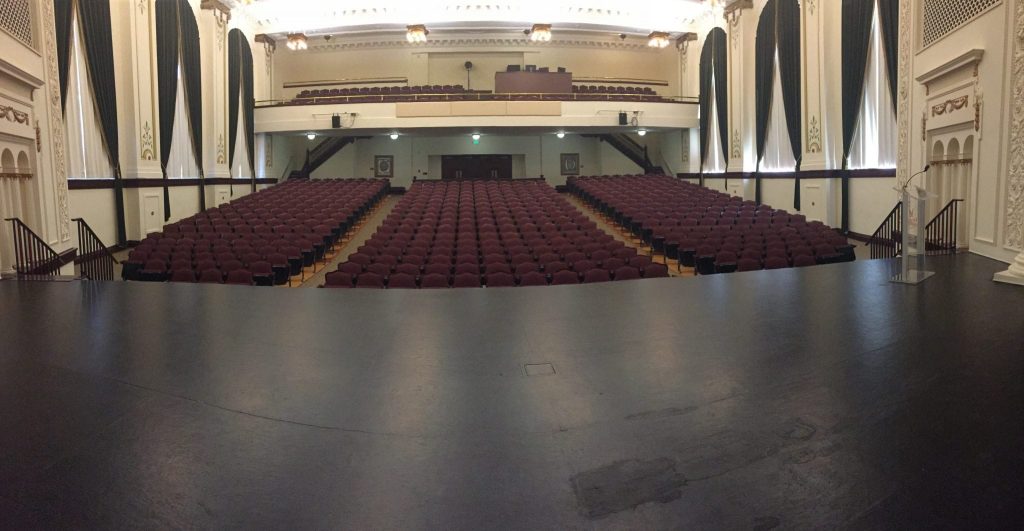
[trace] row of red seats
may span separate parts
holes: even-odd
[[[823,264],[854,260],[853,248],[841,234],[819,222],[808,222],[802,214],[792,214],[666,176],[627,176],[571,177],[567,183],[570,190],[651,246],[652,250],[677,260],[681,266],[694,267],[699,274],[725,273],[735,271]]]
[[[282,284],[319,261],[323,261],[327,252],[387,191],[387,181],[378,179],[338,179],[317,181],[290,181],[205,211],[164,227],[162,232],[150,235],[133,250],[124,264],[122,275],[126,280],[162,281],[166,280],[210,282],[218,278],[222,282],[263,285]]]
[[[362,275],[373,274],[364,284],[371,286],[389,285],[391,275],[411,275],[421,288],[426,277],[439,274],[452,286],[476,285],[502,274],[512,275],[517,283],[529,273],[541,273],[550,282],[558,272],[569,271],[582,280],[590,269],[602,268],[609,276],[622,267],[633,267],[646,276],[663,276],[659,268],[645,269],[651,261],[598,229],[596,224],[577,211],[542,180],[504,181],[420,181],[414,184],[371,239],[338,268],[338,279],[351,278],[357,286]],[[456,280],[461,275],[476,276],[477,283]],[[347,286],[345,280],[339,280],[336,285]],[[398,285],[406,286],[403,276]]]

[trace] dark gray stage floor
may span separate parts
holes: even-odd
[[[257,289],[222,286],[0,282],[0,520],[2,527],[443,529],[798,528],[1018,527],[1024,498],[1024,289],[991,282],[992,273],[1006,266],[974,255],[935,260],[939,275],[917,288],[886,283],[890,263],[880,261],[692,279],[673,279],[572,287],[391,292]]]

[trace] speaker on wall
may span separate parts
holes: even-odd
[[[623,126],[628,125],[628,120],[627,113],[625,112],[620,112],[619,115],[619,125]]]
[[[341,128],[341,119],[340,115],[333,115],[331,119],[332,127],[336,129]]]

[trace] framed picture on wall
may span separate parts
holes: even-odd
[[[374,157],[374,176],[377,178],[393,178],[393,161],[394,157],[391,155],[378,155]]]
[[[562,153],[560,156],[560,167],[561,175],[566,176],[572,176],[579,175],[579,153]]]

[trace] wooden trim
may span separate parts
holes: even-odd
[[[664,86],[669,86],[668,81],[647,79],[625,78],[595,77],[574,77],[572,80],[573,83],[579,83],[618,84],[641,85]]]
[[[68,190],[109,189],[114,189],[114,179],[68,179]],[[254,179],[246,178],[209,178],[201,181],[205,185],[245,185],[250,186],[254,180],[256,185],[275,184],[279,181],[273,178]],[[165,184],[165,179],[122,179],[123,188],[162,188]],[[166,183],[167,187],[200,186],[200,179],[167,179]]]
[[[850,239],[864,243],[866,243],[871,240],[871,236],[866,235],[859,233],[850,231],[845,235]]]

